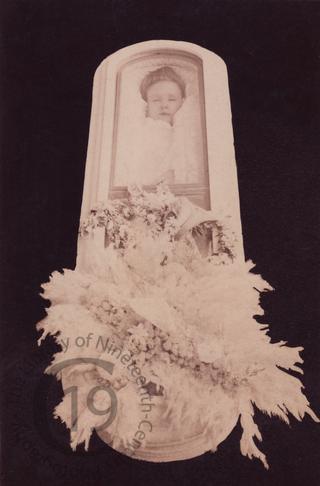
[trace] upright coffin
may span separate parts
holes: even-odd
[[[132,164],[131,136],[136,126],[145,115],[143,103],[139,91],[141,81],[147,73],[163,66],[170,66],[186,81],[186,97],[184,112],[189,138],[181,141],[187,148],[192,170],[187,170],[182,178],[169,186],[177,196],[185,196],[197,205],[214,213],[219,220],[227,221],[236,238],[234,252],[237,259],[244,260],[239,202],[239,198],[227,73],[226,65],[219,56],[192,43],[161,40],[138,43],[120,50],[106,58],[97,69],[94,79],[92,108],[81,215],[81,220],[85,219],[93,206],[108,199],[121,198],[127,195],[126,178],[126,169],[137,170]],[[200,429],[188,430],[188,424],[173,424],[161,423],[161,399],[157,407],[160,422],[154,425],[153,439],[135,453],[136,458],[157,462],[179,460],[194,457],[211,449],[213,444]],[[79,236],[78,246],[77,269],[86,269],[88,248],[92,245],[105,246],[105,228],[97,228],[91,237]],[[234,410],[225,410],[226,419],[217,431],[216,444],[223,440],[236,424],[238,417]],[[98,433],[105,442],[112,444],[107,430]],[[145,189],[154,190],[152,186]]]

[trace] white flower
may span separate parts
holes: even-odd
[[[156,217],[153,213],[149,213],[147,216],[147,219],[149,223],[154,223],[156,221]]]
[[[144,339],[149,337],[147,329],[144,327],[143,323],[140,322],[137,326],[130,327],[128,330],[128,334],[129,333],[136,338],[142,338]]]

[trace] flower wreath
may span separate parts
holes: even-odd
[[[240,262],[235,259],[235,236],[225,223],[217,221],[211,213],[200,210],[184,198],[177,198],[164,185],[159,185],[155,193],[144,191],[137,187],[131,188],[128,199],[111,201],[95,206],[86,220],[80,223],[81,238],[90,238],[97,228],[105,228],[106,248],[100,250],[93,245],[86,269],[65,270],[63,274],[54,271],[49,282],[43,285],[43,297],[52,301],[46,317],[36,327],[44,331],[39,343],[50,333],[62,348],[47,371],[67,358],[90,356],[101,360],[112,347],[128,354],[134,365],[143,372],[144,380],[140,379],[140,387],[153,396],[161,396],[165,401],[164,417],[170,417],[171,423],[201,424],[208,438],[212,436],[211,451],[215,450],[219,442],[214,440],[215,431],[227,407],[232,406],[242,426],[241,451],[243,455],[259,458],[267,468],[266,456],[255,446],[254,437],[261,441],[261,434],[253,419],[254,406],[271,416],[275,415],[287,422],[290,411],[299,421],[306,413],[318,421],[302,391],[302,382],[284,370],[301,371],[300,347],[291,349],[283,342],[271,343],[267,334],[268,326],[259,324],[252,316],[264,314],[259,302],[261,292],[273,289],[259,275],[251,273],[253,262]],[[84,442],[87,449],[92,431],[104,421],[88,409],[85,398],[93,383],[106,383],[114,388],[121,400],[130,400],[130,412],[121,406],[116,418],[108,430],[115,448],[127,450],[140,410],[136,400],[140,391],[125,367],[117,367],[112,377],[86,361],[69,368],[64,375],[72,383],[79,383],[80,404],[76,418],[70,416],[70,403],[67,394],[55,410],[55,416],[60,418],[71,431],[71,447]],[[196,240],[214,229],[219,251],[214,255],[201,255]],[[65,340],[89,334],[99,336],[100,346],[91,339],[89,348],[64,347]],[[79,379],[87,372],[91,373],[89,381]],[[72,427],[76,419],[77,430]]]

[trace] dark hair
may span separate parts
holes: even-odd
[[[154,84],[160,81],[171,81],[176,83],[179,87],[181,91],[182,97],[185,98],[186,94],[186,89],[184,81],[179,74],[175,72],[175,70],[168,66],[164,66],[148,73],[143,79],[140,85],[140,92],[143,99],[147,102],[147,92],[150,87]]]

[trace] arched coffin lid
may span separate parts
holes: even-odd
[[[138,43],[122,49],[109,56],[98,66],[94,78],[92,108],[81,214],[81,220],[87,217],[91,209],[97,202],[125,195],[125,182],[121,173],[121,164],[125,157],[127,144],[123,141],[130,130],[130,122],[134,124],[141,114],[137,103],[135,112],[127,112],[132,89],[136,90],[138,100],[139,84],[144,74],[165,64],[173,67],[186,81],[187,100],[194,99],[195,115],[188,118],[197,121],[190,133],[197,133],[193,146],[196,156],[191,158],[194,162],[194,179],[183,177],[174,182],[171,188],[177,195],[185,195],[196,204],[207,209],[212,209],[218,220],[225,220],[236,236],[236,258],[244,259],[237,175],[233,139],[233,134],[227,72],[226,65],[220,57],[206,49],[191,43],[179,41],[155,40]],[[86,244],[79,238],[77,266],[85,260]],[[100,234],[102,245],[105,238]],[[127,173],[124,166],[122,174]],[[131,153],[127,151],[129,159]]]

